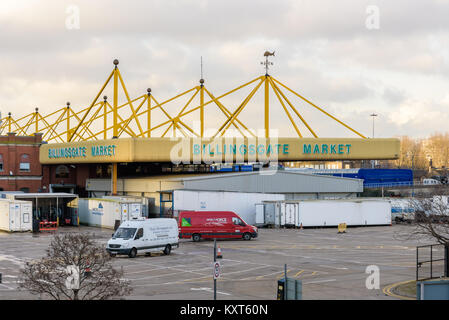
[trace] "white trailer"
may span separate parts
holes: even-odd
[[[269,205],[274,205],[275,217],[274,226],[314,227],[338,226],[341,223],[345,223],[349,226],[380,225],[391,225],[391,205],[389,201],[377,199],[358,199],[349,200],[314,200],[265,202],[264,209],[268,209]]]
[[[410,221],[414,220],[415,216],[415,212],[419,203],[412,198],[390,198],[392,219],[398,222]]]
[[[11,232],[18,231],[32,231],[32,203],[29,201],[24,201],[4,199],[0,199],[0,230]]]
[[[236,213],[247,223],[253,226],[256,222],[256,204],[260,204],[264,201],[275,200],[284,200],[285,196],[282,194],[252,193],[236,192],[198,191],[188,190],[173,190],[173,200],[174,216],[177,217],[178,212],[183,210],[204,211],[232,211]]]
[[[130,220],[138,219],[143,217],[142,202],[130,202],[122,199],[100,198],[90,198],[88,199],[79,199],[79,213],[80,223],[95,226],[112,229],[121,224],[122,222]]]

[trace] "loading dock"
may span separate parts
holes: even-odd
[[[32,203],[33,220],[53,222],[56,222],[58,226],[69,225],[79,225],[78,216],[78,195],[67,193],[20,193],[22,192],[15,193],[9,192],[7,193],[2,193],[1,196],[6,199],[15,200],[31,201]]]

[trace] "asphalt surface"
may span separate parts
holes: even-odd
[[[349,228],[345,234],[338,234],[336,228],[316,229],[259,229],[259,237],[250,241],[236,240],[218,240],[224,258],[220,260],[222,267],[222,276],[217,282],[217,298],[233,300],[248,299],[276,299],[277,281],[284,275],[284,264],[287,264],[288,277],[302,280],[303,288],[303,299],[398,299],[384,294],[382,288],[393,283],[414,279],[416,270],[416,245],[431,243],[405,239],[404,235],[409,234],[413,227],[408,225],[392,225],[394,226]],[[124,256],[113,258],[113,265],[118,268],[123,267],[127,279],[131,280],[133,291],[129,299],[213,299],[212,265],[213,257],[213,241],[204,240],[197,243],[190,240],[180,240],[180,248],[174,249],[169,256],[161,255],[146,256],[140,255],[133,259]],[[0,269],[3,279],[0,289],[0,299],[40,299],[38,297],[17,289],[19,270],[25,262],[43,257],[52,237],[49,233],[34,235],[30,233],[0,233]],[[58,232],[86,232],[93,233],[98,242],[105,245],[111,234],[111,230],[88,227],[61,227]],[[375,265],[379,270],[380,287],[369,290],[366,286],[367,274],[366,267]]]

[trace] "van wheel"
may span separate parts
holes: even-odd
[[[128,256],[131,258],[135,258],[137,254],[137,249],[135,248],[133,248],[130,252]]]
[[[168,244],[163,251],[163,252],[165,255],[169,255],[171,251],[171,245]]]
[[[244,233],[243,236],[243,240],[251,240],[251,234],[249,233]]]
[[[196,242],[200,241],[201,237],[201,235],[199,234],[193,234],[192,239],[195,243]]]

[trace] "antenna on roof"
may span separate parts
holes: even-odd
[[[199,78],[203,79],[203,66],[202,55],[200,58],[200,74],[201,72],[200,76],[202,76]]]

